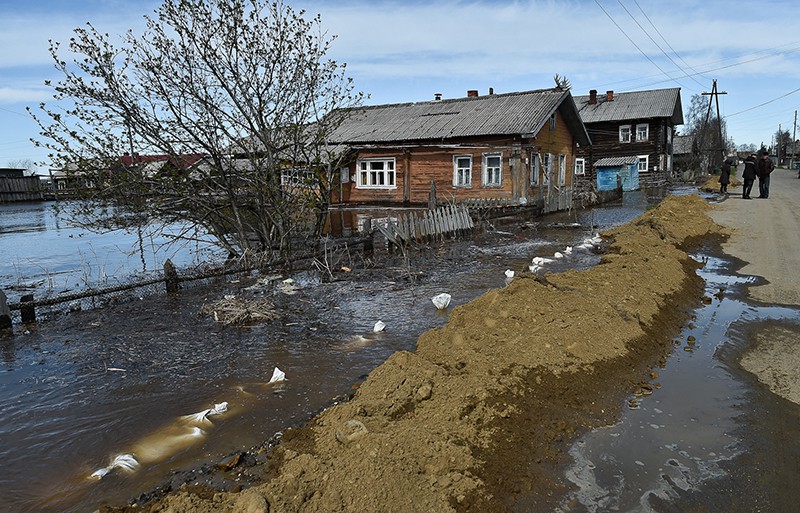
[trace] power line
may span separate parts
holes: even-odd
[[[598,0],[594,1],[618,29],[629,41],[636,49],[667,77],[682,87],[685,87],[679,82],[673,78],[665,71],[651,58],[642,50],[620,26],[603,7]]]
[[[690,78],[703,88],[705,86],[691,76],[676,62],[672,59],[639,22],[622,2],[622,0],[617,0],[620,5],[623,9],[642,31],[650,40],[673,65],[688,78]]]
[[[677,58],[686,65],[687,68],[691,70],[697,74],[703,76],[684,60],[671,45],[663,35],[645,12],[640,5],[637,0],[633,0],[635,5],[637,6],[642,14],[656,32]],[[691,77],[696,83],[702,87],[705,87],[701,83],[692,77]],[[704,76],[707,80],[711,80],[710,78]]]
[[[800,87],[783,95],[755,106],[735,113],[725,116],[728,118],[740,114],[751,111],[769,104],[795,93],[800,92]]]

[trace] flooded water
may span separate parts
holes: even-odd
[[[533,220],[523,229],[498,222],[484,243],[457,240],[438,252],[439,264],[416,283],[403,283],[377,271],[375,281],[320,282],[313,273],[294,275],[299,291],[290,296],[270,286],[255,291],[272,300],[283,316],[277,321],[246,329],[220,328],[212,320],[195,315],[203,303],[235,292],[242,283],[223,282],[174,297],[155,297],[67,316],[61,322],[16,329],[14,335],[1,340],[0,393],[4,399],[4,414],[0,418],[0,493],[5,511],[90,512],[99,504],[120,504],[161,484],[172,472],[222,460],[232,452],[257,445],[288,427],[304,423],[335,398],[352,392],[352,387],[396,350],[412,350],[420,333],[447,322],[448,313],[435,310],[429,298],[443,291],[452,295],[451,308],[506,283],[505,269],[526,270],[533,256],[547,256],[604,229],[630,221],[663,197],[663,192],[626,194],[624,201],[588,211],[564,213]],[[764,316],[766,311],[738,302],[727,292],[699,311],[658,379],[662,387],[638,402],[638,409],[625,411],[619,424],[587,435],[572,450],[577,463],[569,472],[577,491],[572,499],[590,511],[651,511],[642,506],[651,494],[670,499],[675,489],[689,489],[721,474],[720,461],[735,457],[742,449],[733,431],[746,385],[736,380],[714,356],[716,348],[728,340],[730,325],[743,316]],[[721,287],[731,290],[746,284],[726,273],[720,260],[710,258],[702,271],[712,295]],[[117,454],[147,454],[137,472],[114,471],[99,481],[88,477],[109,464]],[[585,252],[551,264],[549,270],[592,267],[600,257]],[[208,409],[227,401],[228,411],[189,426],[180,417]],[[275,366],[286,372],[286,382],[268,385]],[[388,325],[384,333],[371,332],[377,319]],[[684,349],[689,334],[697,340],[690,353]],[[791,311],[775,310],[769,316],[790,316]],[[47,220],[38,236],[50,237]],[[693,187],[671,191],[690,194]]]
[[[69,224],[56,215],[53,202],[0,204],[0,285],[12,301],[18,300],[19,294],[35,291],[37,295],[72,291],[88,286],[116,285],[124,277],[161,270],[168,257],[178,266],[190,266],[214,255],[210,244],[185,242],[170,244],[171,239],[163,236],[151,236],[136,230],[119,230],[101,234]],[[179,227],[175,226],[166,233],[179,233]]]
[[[771,484],[758,476],[763,469],[731,470],[742,465],[735,459],[753,450],[753,439],[765,435],[752,426],[753,418],[743,415],[746,410],[764,410],[764,401],[785,403],[780,407],[798,411],[798,406],[773,397],[735,364],[736,354],[749,345],[748,333],[761,323],[800,322],[800,309],[752,304],[742,300],[746,287],[758,283],[755,277],[734,275],[731,261],[719,255],[698,254],[693,257],[705,264],[697,273],[706,281],[706,296],[712,300],[695,311],[693,320],[675,341],[675,349],[663,369],[657,369],[652,395],[631,398],[618,423],[591,432],[580,439],[569,452],[575,461],[566,476],[576,487],[560,511],[617,512],[716,511],[796,511],[796,504],[789,509],[770,507],[760,509],[753,498],[762,494],[784,495],[787,475],[779,476]],[[800,425],[784,435],[794,442],[790,452],[797,452]],[[760,454],[769,462],[778,454]],[[769,423],[784,424],[774,417]]]

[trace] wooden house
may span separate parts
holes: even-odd
[[[332,192],[333,200],[348,204],[410,205],[437,202],[461,202],[477,200],[507,204],[539,204],[547,211],[570,207],[574,159],[578,145],[589,147],[590,140],[569,90],[555,88],[513,93],[480,95],[476,90],[468,91],[465,98],[443,99],[438,95],[431,101],[362,107],[339,112],[346,117],[329,138],[330,143],[346,146],[351,153],[349,164],[341,169],[341,190]]]
[[[644,187],[661,185],[670,179],[673,167],[673,139],[676,126],[683,124],[683,113],[679,88],[617,93],[608,90],[605,95],[598,95],[596,90],[591,90],[588,96],[575,96],[575,102],[593,144],[589,147],[579,147],[576,166],[584,169],[584,174],[579,176],[578,181],[590,187],[596,186],[595,162],[602,159],[632,157],[638,158],[638,175],[640,184]]]

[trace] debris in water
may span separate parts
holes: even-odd
[[[442,293],[433,297],[432,300],[433,303],[438,310],[442,310],[446,309],[449,305],[451,300],[451,295],[447,293]]]
[[[273,373],[273,374],[268,384],[273,384],[273,383],[285,381],[285,373],[282,371],[277,367],[275,367]]]
[[[121,454],[116,456],[115,456],[111,463],[106,467],[97,470],[90,475],[90,479],[101,479],[111,472],[116,469],[120,469],[127,472],[133,472],[137,470],[139,466],[139,462],[130,454]]]
[[[513,278],[515,274],[516,273],[512,270],[509,269],[505,271],[505,276],[508,278]]]
[[[274,307],[273,303],[265,299],[255,300],[249,300],[239,297],[226,295],[222,300],[210,304],[206,304],[201,307],[199,311],[200,315],[209,315],[213,317],[216,322],[229,326],[245,326],[270,321],[278,317],[278,314]]]
[[[380,320],[378,320],[375,324],[373,328],[373,332],[381,332],[385,330],[386,324]]]

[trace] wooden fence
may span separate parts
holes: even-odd
[[[412,213],[402,214],[395,223],[390,218],[385,225],[379,224],[375,227],[386,237],[388,242],[400,245],[413,241],[433,241],[442,240],[448,236],[455,236],[471,232],[475,226],[466,206],[449,205],[432,210],[425,211],[421,217]]]
[[[35,201],[43,199],[43,193],[40,187],[40,179],[35,176],[28,176],[24,177],[0,177],[0,203],[20,201]]]

